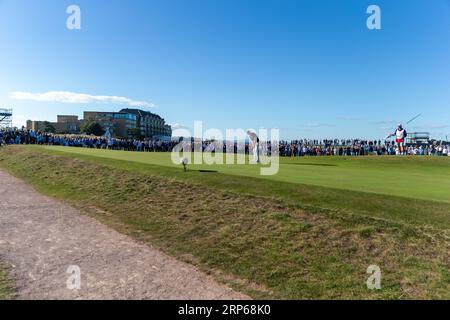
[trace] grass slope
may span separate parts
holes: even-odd
[[[40,148],[12,147],[0,150],[0,166],[29,182],[43,193],[62,199],[121,232],[159,247],[168,253],[198,266],[218,279],[256,298],[318,299],[335,298],[391,299],[396,298],[450,298],[449,250],[450,242],[447,233],[449,226],[447,203],[417,200],[284,182],[221,174],[203,174],[195,171],[180,175],[180,169],[134,162],[57,152]],[[366,289],[367,267],[374,264],[379,265],[383,274],[382,291],[370,291]],[[386,207],[394,215],[400,203],[408,207],[406,212],[392,218],[382,210]],[[427,217],[417,221],[414,216],[420,217],[431,208],[436,208]],[[255,193],[241,192],[253,186],[260,186]]]
[[[10,300],[14,298],[13,293],[12,282],[8,275],[6,271],[6,269],[0,262],[0,300]]]
[[[429,225],[437,228],[450,229],[450,205],[442,201],[415,199],[405,194],[400,196],[372,193],[362,186],[357,186],[358,180],[354,180],[356,190],[349,190],[336,187],[325,187],[308,184],[287,182],[270,179],[263,179],[258,175],[254,177],[242,175],[230,175],[222,172],[216,173],[202,173],[193,168],[187,173],[180,173],[181,169],[172,165],[166,153],[136,153],[113,151],[52,147],[26,147],[50,154],[58,154],[66,157],[80,159],[113,168],[123,169],[171,178],[216,189],[257,196],[268,197],[282,201],[287,204],[305,209],[312,210],[319,208],[343,211],[413,225],[425,226]],[[387,163],[400,163],[404,160],[412,166],[418,166],[412,160],[424,161],[420,158],[400,158],[402,160],[378,158],[363,158],[365,166],[372,161],[376,167],[378,161],[383,162],[384,171],[390,170]],[[426,158],[427,166],[423,168],[425,176],[427,170],[439,173],[446,172],[447,159],[441,160],[433,158]],[[326,161],[346,162],[348,158],[334,160],[334,158],[307,158],[305,164],[322,164]],[[314,170],[315,166],[307,166],[314,176],[322,176]],[[243,166],[250,171],[260,171],[250,166]],[[378,183],[382,184],[384,175],[379,174]],[[403,180],[406,185],[413,185],[407,181],[407,174]],[[436,162],[437,170],[431,165]],[[290,158],[282,161],[293,162]],[[226,171],[221,165],[220,170]]]
[[[274,176],[268,176],[260,177],[259,166],[239,165],[217,166],[197,165],[191,166],[193,170],[200,169],[216,170],[223,174],[253,177],[278,181],[327,187],[350,190],[405,197],[416,199],[432,200],[450,202],[450,157],[322,157],[312,158],[307,157],[303,158],[282,158],[279,173]],[[46,147],[47,149],[75,154],[87,155],[118,160],[132,161],[140,163],[174,167],[169,153],[134,153],[119,151],[59,147]]]

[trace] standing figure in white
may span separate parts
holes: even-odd
[[[406,130],[403,128],[402,124],[399,124],[396,131],[392,134],[389,135],[386,139],[386,140],[392,137],[396,137],[396,143],[398,148],[401,155],[405,155],[406,154],[405,141],[407,134]]]
[[[253,132],[249,130],[247,133],[250,139],[252,148],[253,148],[253,159],[252,163],[259,164],[260,162],[260,142],[259,138],[256,133]]]

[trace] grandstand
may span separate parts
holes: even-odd
[[[12,109],[8,109],[0,108],[0,129],[12,128],[12,119],[13,111]]]
[[[406,143],[409,145],[429,145],[430,143],[430,133],[428,132],[415,132],[413,133],[408,133],[408,135]]]

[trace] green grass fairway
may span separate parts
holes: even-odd
[[[193,170],[205,169],[210,170],[215,170],[223,174],[253,177],[291,183],[304,184],[349,190],[369,192],[380,194],[419,199],[450,202],[450,157],[306,157],[302,158],[281,158],[279,174],[272,176],[260,176],[259,166],[245,165],[193,165],[189,167]],[[120,160],[163,166],[174,167],[169,153],[142,153],[89,149],[56,147],[44,147],[49,150]]]
[[[6,271],[6,269],[0,262],[0,300],[9,300],[13,299],[13,295],[12,282],[8,275]]]
[[[73,158],[77,158],[113,167],[160,175],[191,183],[193,182],[220,190],[226,190],[242,194],[248,194],[279,199],[288,204],[310,209],[321,208],[342,211],[404,223],[411,225],[432,226],[445,229],[450,228],[450,158],[436,157],[333,157],[281,158],[279,174],[273,176],[260,176],[260,166],[248,165],[190,165],[188,174],[183,172],[181,166],[172,164],[169,153],[143,153],[60,147],[40,147],[32,146],[28,148],[51,154],[58,154]],[[201,173],[199,169],[216,170],[218,173]]]
[[[279,175],[261,177],[259,167],[251,165],[207,166],[190,166],[187,173],[178,165],[173,165],[168,153],[143,153],[37,146],[12,146],[0,149],[0,167],[33,185],[38,191],[64,201],[124,234],[157,247],[169,254],[197,266],[220,281],[257,299],[450,299],[450,158],[422,157],[312,158],[282,159]],[[373,291],[367,289],[367,267],[377,264],[382,270],[382,290]],[[218,172],[202,172],[198,169],[206,169]]]

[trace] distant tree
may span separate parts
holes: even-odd
[[[129,129],[128,132],[128,136],[132,139],[139,140],[143,140],[144,138],[144,137],[141,133],[140,129],[139,128],[135,128],[133,129]]]
[[[92,122],[87,122],[82,125],[81,127],[81,131],[86,134],[89,135],[102,136],[105,132],[101,125],[99,123],[91,121]]]
[[[49,122],[45,121],[47,122],[44,122],[43,130],[41,131],[48,133],[55,133],[56,131],[55,127]]]

